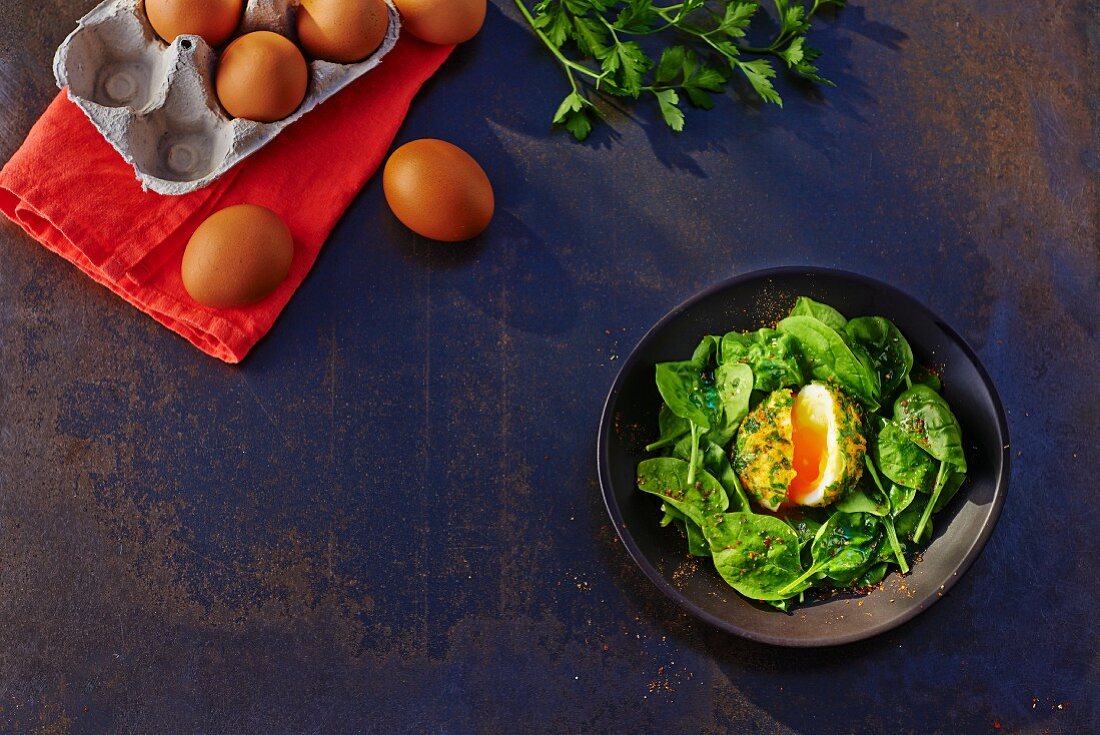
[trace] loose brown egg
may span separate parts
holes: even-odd
[[[402,19],[403,28],[422,40],[438,44],[455,44],[470,40],[480,29],[486,16],[487,0],[394,0]]]
[[[318,59],[345,64],[361,61],[378,49],[385,37],[389,26],[389,11],[383,0],[302,0],[297,13],[297,30],[300,44],[307,54]]]
[[[214,308],[230,308],[253,304],[267,297],[281,284],[288,274],[293,260],[294,246],[290,231],[278,215],[264,207],[246,204],[227,207],[213,214],[198,227],[188,243],[183,256],[181,274],[185,290],[197,302]]]
[[[237,38],[223,52],[217,68],[215,84],[219,100],[228,113],[234,117],[264,122],[275,122],[292,114],[300,105],[305,97],[309,78],[308,66],[298,47],[288,39],[273,32],[257,31]]]
[[[383,188],[388,203],[395,216],[410,229],[426,237],[440,241],[455,242],[471,239],[485,230],[493,216],[495,204],[492,186],[484,171],[473,158],[461,149],[449,143],[434,139],[419,139],[401,146],[389,158],[383,171]]]
[[[158,36],[170,43],[179,35],[199,35],[211,46],[219,46],[230,39],[240,23],[245,5],[244,0],[145,0],[145,11],[151,25]]]

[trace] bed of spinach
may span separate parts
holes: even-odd
[[[879,583],[892,566],[907,574],[913,556],[932,535],[932,515],[943,509],[964,483],[967,467],[959,424],[940,392],[943,388],[935,371],[915,363],[911,347],[896,325],[882,316],[847,318],[834,307],[800,296],[788,316],[772,328],[704,336],[689,360],[657,364],[656,385],[663,400],[658,419],[658,437],[645,448],[656,456],[638,464],[638,488],[662,499],[662,525],[674,525],[684,533],[691,555],[711,558],[722,579],[744,596],[786,610],[813,587],[865,588]],[[771,392],[787,386],[796,390],[814,379],[832,383],[862,403],[864,430],[868,445],[863,476],[857,486],[829,507],[786,509],[776,515],[752,506],[730,462],[731,445],[745,415]]]

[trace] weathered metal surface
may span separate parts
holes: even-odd
[[[578,145],[546,128],[564,82],[503,1],[491,8],[483,35],[459,51],[416,102],[399,139],[443,136],[475,154],[497,185],[500,215],[481,243],[435,246],[408,235],[386,210],[378,179],[366,186],[274,331],[238,369],[208,359],[39,247],[8,222],[0,226],[0,726],[3,732],[689,732],[1100,732],[1098,628],[1100,505],[1095,496],[1100,230],[1100,10],[1089,0],[1049,4],[907,0],[853,5],[815,33],[838,88],[808,93],[786,83],[786,110],[760,109],[727,99],[713,113],[688,113],[688,131],[676,137],[645,113]],[[947,598],[911,623],[880,638],[833,651],[783,651],[728,637],[688,618],[647,584],[615,542],[595,485],[594,438],[602,399],[622,356],[659,315],[701,286],[736,272],[791,262],[840,266],[897,283],[943,315],[977,348],[1000,389],[1012,422],[1013,483],[1001,522],[983,556]],[[54,92],[49,66],[53,49],[94,2],[11,0],[0,29],[0,160],[8,159]]]

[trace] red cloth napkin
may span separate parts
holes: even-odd
[[[288,128],[272,142],[205,189],[178,198],[142,191],[132,170],[62,91],[35,125],[21,148],[0,172],[0,210],[42,244],[78,266],[85,273],[207,353],[230,363],[239,362],[269,329],[313,265],[325,240],[353,198],[381,163],[418,89],[443,64],[453,47],[427,44],[404,35],[379,66]],[[289,276],[274,294],[258,304],[243,308],[216,310],[195,303],[184,290],[180,273],[182,252],[195,228],[212,212],[240,202],[266,206],[281,215],[295,238],[295,256]]]

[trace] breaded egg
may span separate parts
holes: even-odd
[[[337,63],[348,64],[361,61],[377,50],[385,38],[389,25],[389,10],[383,0],[302,0],[297,12],[296,24],[299,42],[307,54],[314,58]]]
[[[159,37],[169,43],[181,35],[199,35],[212,47],[220,46],[231,38],[241,21],[245,5],[244,0],[144,0],[145,11],[150,24]]]
[[[419,39],[437,44],[455,44],[464,42],[476,35],[484,23],[487,7],[487,0],[394,0],[402,19],[403,27]]]
[[[228,308],[244,306],[261,301],[272,293],[288,276],[294,253],[293,236],[278,214],[261,206],[244,204],[227,207],[207,218],[196,230],[186,246],[181,265],[181,274],[184,288],[192,298],[204,305],[217,308]]]
[[[283,119],[295,112],[305,98],[309,80],[309,68],[301,52],[295,44],[283,36],[269,31],[257,31],[237,38],[223,52],[218,64],[215,83],[218,100],[232,117],[268,123]]]
[[[793,449],[792,441],[793,429],[791,420],[793,400],[792,390],[784,388],[772,392],[754,409],[743,420],[736,437],[733,465],[746,492],[761,506],[774,511],[787,500],[788,487],[794,475],[792,463]]]
[[[836,501],[858,482],[862,474],[867,445],[861,429],[861,417],[857,404],[837,388],[827,383],[815,382],[805,386],[795,395],[786,389],[775,391],[743,420],[736,439],[734,465],[744,488],[763,507],[774,510],[784,503],[808,506],[824,506]]]

